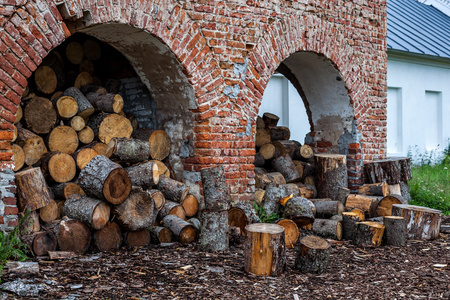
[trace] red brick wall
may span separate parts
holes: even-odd
[[[384,157],[386,140],[386,1],[373,0],[359,1],[255,1],[251,0],[209,1],[117,1],[89,0],[67,1],[56,6],[55,1],[40,1],[9,0],[0,5],[0,141],[0,159],[7,174],[11,167],[11,153],[9,143],[12,137],[13,123],[18,104],[28,78],[48,53],[72,34],[86,27],[106,23],[121,23],[140,28],[155,36],[169,47],[184,68],[184,73],[194,89],[198,107],[195,111],[194,140],[196,156],[185,160],[186,171],[198,171],[203,165],[224,163],[233,198],[245,200],[252,197],[254,182],[253,167],[255,120],[263,93],[269,79],[282,61],[297,51],[312,51],[323,55],[330,59],[343,76],[354,110],[357,127],[361,135],[361,143],[351,144],[349,154],[349,174],[356,185],[360,182],[361,160],[370,160]],[[4,223],[7,214],[5,210],[0,221]],[[14,186],[10,180],[3,188]],[[15,204],[3,204],[11,208]]]

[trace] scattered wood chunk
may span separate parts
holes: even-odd
[[[331,245],[324,239],[317,236],[310,235],[305,237],[300,240],[300,247],[297,252],[295,264],[295,268],[302,271],[312,273],[316,273],[320,274],[324,272],[327,268],[330,255],[330,251]]]
[[[392,215],[396,216],[400,216],[404,218],[407,225],[407,235],[408,239],[423,240],[430,240],[435,239],[439,237],[440,226],[441,222],[441,216],[442,212],[438,210],[424,207],[411,205],[401,204],[394,204],[392,208]]]

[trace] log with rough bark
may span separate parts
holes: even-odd
[[[341,201],[331,201],[319,199],[317,199],[313,201],[316,209],[316,214],[318,217],[325,218],[329,218],[333,216],[334,215],[342,214],[343,211],[344,213],[345,208]]]
[[[263,207],[268,217],[269,215],[275,214],[279,212],[281,208],[281,204],[280,201],[285,197],[290,195],[288,194],[287,194],[286,190],[275,185],[271,184],[266,188],[266,189],[262,203],[262,207]]]
[[[139,186],[143,188],[149,188],[154,186],[158,184],[160,176],[158,169],[158,165],[152,161],[141,163],[128,167],[125,169],[127,173],[131,180],[132,186]]]
[[[229,243],[231,245],[238,245],[242,243],[243,239],[243,233],[240,227],[232,226],[228,226],[228,233],[227,231]]]
[[[293,160],[295,166],[297,170],[297,171],[301,177],[301,178],[305,177],[303,175],[304,171],[304,167],[303,162],[302,162],[298,160]]]
[[[192,217],[197,214],[197,213],[199,209],[199,202],[197,198],[193,195],[192,194],[188,194],[185,198],[181,204],[183,207],[185,211],[186,215],[186,217]]]
[[[273,141],[273,145],[275,146],[279,153],[279,155],[289,154],[292,158],[293,157],[296,150],[301,147],[301,145],[298,141],[292,140],[276,140],[278,141]]]
[[[385,228],[385,226],[377,222],[364,221],[356,223],[356,227],[355,234],[353,242],[357,245],[364,246],[373,246],[377,247],[381,245],[382,240]]]
[[[166,200],[164,203],[163,207],[159,210],[158,215],[158,219],[162,219],[169,215],[174,215],[183,220],[186,220],[186,214],[184,209],[183,206],[176,202]]]
[[[97,155],[82,169],[79,175],[79,184],[86,194],[105,200],[112,204],[117,205],[123,202],[128,196],[131,190],[131,181],[125,170],[104,156],[100,155]]]
[[[400,188],[402,197],[405,199],[406,203],[403,204],[407,204],[411,201],[411,197],[409,187],[407,182],[400,182]]]
[[[43,65],[43,66],[38,67],[34,73],[34,79],[36,86],[38,90],[45,94],[51,94],[56,90],[58,81],[57,77],[54,70],[51,67]]]
[[[214,166],[212,167],[208,167],[200,170],[201,174],[203,188],[203,192],[205,200],[205,209],[213,211],[227,211],[230,207],[231,198],[229,193],[228,188],[225,182],[225,172],[223,166]]]
[[[91,243],[91,232],[88,227],[82,222],[78,220],[72,219],[63,219],[55,228],[57,235],[58,243],[60,250],[65,251],[72,251],[76,254],[82,255],[88,250]]]
[[[255,174],[255,186],[258,188],[264,189],[270,184],[280,185],[281,184],[286,184],[286,181],[283,175],[279,172],[272,172],[270,173],[263,173]]]
[[[122,233],[120,228],[118,224],[114,222],[107,222],[105,226],[101,229],[95,232],[93,236],[94,243],[96,247],[99,251],[108,251],[116,249],[119,249],[122,242]]]
[[[335,199],[334,200],[342,202],[344,206],[346,203],[347,198],[350,194],[350,189],[342,187],[339,187],[336,193]]]
[[[62,119],[69,119],[75,116],[78,112],[78,104],[74,98],[70,96],[63,96],[62,94],[62,96],[54,98],[52,101],[55,107],[59,117]]]
[[[286,247],[285,242],[284,227],[274,224],[255,223],[257,224],[253,224],[247,225],[245,229],[246,238],[244,246],[244,270],[249,273],[266,276],[277,276],[281,275],[285,268],[286,264]]]
[[[366,175],[367,180],[371,183],[382,182],[384,181],[391,185],[397,184],[401,182],[406,182],[412,178],[411,173],[410,163],[410,159],[405,157],[399,157],[395,158],[390,158],[382,160],[375,161],[364,164],[364,168]]]
[[[297,186],[299,190],[300,196],[308,199],[312,199],[316,198],[317,194],[317,190],[315,186],[310,184],[304,184],[298,183]]]
[[[138,129],[133,132],[133,137],[140,140],[147,141],[150,145],[150,156],[153,160],[157,160],[161,161],[165,159],[170,153],[171,149],[171,141],[169,136],[164,130],[146,129]]]
[[[313,159],[314,153],[311,147],[310,146],[305,144],[300,147],[293,153],[293,157],[296,159],[304,161],[308,161]]]
[[[23,116],[23,110],[21,106],[22,105],[18,105],[18,110],[17,108],[15,119],[13,123],[16,124],[20,122]]]
[[[80,131],[86,127],[86,123],[84,119],[82,117],[78,116],[74,116],[74,117],[70,119],[70,127],[72,127],[75,131],[79,132]]]
[[[28,129],[38,134],[46,134],[50,132],[56,124],[57,120],[57,113],[51,101],[45,98],[41,97],[36,97],[29,101],[29,102],[25,108],[23,117],[27,125]]]
[[[367,195],[378,196],[382,196],[384,197],[390,194],[390,191],[389,186],[386,182],[382,182],[380,183],[364,184],[358,188],[358,194]]]
[[[56,151],[64,153],[70,154],[74,153],[77,149],[79,144],[78,135],[74,129],[69,126],[58,126],[52,130],[48,137],[48,145],[50,151]]]
[[[89,94],[90,93],[107,94],[108,92],[105,87],[92,83],[94,84],[89,84],[83,85],[80,89],[81,92],[85,95]]]
[[[125,201],[115,207],[115,215],[118,222],[124,229],[134,231],[141,229],[146,228],[150,226],[156,221],[157,211],[155,211],[155,204],[151,195],[139,187],[134,186],[131,191],[129,195]]]
[[[57,198],[66,200],[67,199],[72,195],[74,194],[85,195],[85,193],[81,187],[76,183],[72,182],[68,182],[66,183],[62,183],[54,185],[51,187],[54,195]]]
[[[83,118],[84,119],[88,119],[95,111],[94,107],[91,104],[88,100],[78,88],[74,87],[69,87],[71,88],[66,89],[63,94],[65,96],[69,96],[73,98],[74,98],[78,105],[78,110],[77,114]]]
[[[187,186],[183,183],[167,177],[163,175],[159,177],[159,181],[157,185],[157,189],[161,191],[164,195],[166,199],[174,201],[180,203],[182,203],[188,194],[189,192],[189,187]]]
[[[200,233],[201,227],[201,223],[199,219],[195,218],[191,218],[186,221],[190,223],[198,230],[199,230],[199,234]]]
[[[291,134],[289,128],[285,126],[274,126],[276,127],[271,127],[269,130],[271,138],[272,141],[281,140],[289,140]]]
[[[21,212],[18,214],[19,218],[24,218],[24,221],[20,224],[19,231],[21,236],[31,234],[40,231],[41,228],[39,220],[39,215],[38,211],[29,211],[27,212]]]
[[[59,211],[57,203],[55,200],[51,199],[49,204],[39,209],[39,216],[41,220],[45,223],[47,223],[57,219],[59,215]]]
[[[150,242],[151,237],[150,236],[150,232],[146,229],[140,229],[138,230],[132,231],[128,231],[124,233],[124,237],[123,239],[125,243],[128,247],[139,247],[148,245]]]
[[[39,263],[37,262],[31,262],[11,261],[6,261],[4,267],[2,271],[3,274],[13,274],[20,277],[33,275],[35,276],[39,274]]]
[[[57,246],[57,240],[54,234],[50,231],[42,231],[26,235],[21,237],[22,242],[29,246],[29,248],[35,256],[43,256],[48,254],[48,251],[52,251],[56,250]]]
[[[88,144],[92,142],[95,138],[95,136],[94,132],[91,127],[87,126],[86,126],[77,133],[79,141],[80,142],[84,144]],[[101,155],[105,155],[106,153],[106,144],[105,146],[105,150],[103,154]],[[102,144],[104,143],[99,143]]]
[[[184,244],[188,244],[194,242],[198,239],[198,230],[190,223],[181,219],[174,215],[168,215],[163,218],[164,227],[169,228],[172,232],[177,240]]]
[[[315,220],[312,226],[312,232],[317,235],[337,240],[341,240],[342,238],[343,233],[342,228],[342,222],[336,220],[324,219],[315,219]]]
[[[312,210],[311,203],[308,199],[301,197],[295,197],[288,200],[285,205],[283,215],[284,218],[293,220],[299,227],[307,226],[313,223],[315,218]]]
[[[74,252],[70,251],[48,251],[48,255],[50,260],[64,259],[68,259],[77,257],[77,256]]]
[[[278,126],[277,125],[280,118],[276,115],[268,112],[265,112],[262,117],[263,123],[264,121],[264,126],[267,128]]]
[[[272,160],[272,164],[274,168],[276,171],[281,173],[286,180],[287,183],[295,182],[300,181],[301,177],[301,176],[298,172],[292,159],[288,154],[284,154]]]
[[[119,113],[123,110],[124,102],[122,96],[118,94],[110,93],[102,94],[104,93],[98,93],[92,92],[87,94],[86,93],[86,97],[97,111],[100,111],[108,113]]]
[[[100,154],[92,148],[84,147],[83,147],[78,150],[72,154],[72,156],[75,162],[78,169],[81,170],[96,156]]]
[[[20,146],[16,144],[12,144],[11,147],[13,153],[14,159],[14,172],[16,172],[20,170],[23,166],[25,163],[25,154],[23,150]]]
[[[65,201],[64,208],[64,214],[70,218],[79,220],[86,224],[91,228],[98,230],[104,227],[108,221],[110,216],[110,206],[106,203],[100,200],[92,198],[86,196],[76,195],[72,195]]]
[[[228,210],[228,225],[231,226],[239,227],[242,233],[244,233],[245,226],[249,224],[257,223],[261,223],[261,221],[255,210],[251,204],[247,202],[239,202]]]
[[[256,131],[255,138],[255,143],[256,147],[260,147],[264,145],[264,144],[271,143],[271,140],[270,133],[269,129],[266,129],[262,128],[264,129],[259,129]]]
[[[123,138],[112,138],[107,146],[106,154],[111,160],[116,161],[123,163],[130,163],[132,164],[140,162],[145,161],[149,158],[150,152],[150,144],[145,141],[135,139]]]
[[[442,212],[438,210],[425,207],[411,205],[401,204],[394,204],[392,208],[392,216],[400,216],[404,218],[407,225],[407,239],[426,240],[430,240],[437,239],[439,235],[441,220],[441,216]]]
[[[378,216],[391,216],[392,214],[392,206],[395,204],[407,204],[406,202],[401,195],[396,195],[392,194],[382,198],[378,203],[377,205],[376,212]]]
[[[318,198],[328,198],[335,199],[337,194],[338,188],[341,187],[347,188],[348,184],[346,156],[337,154],[316,154],[314,157],[315,161],[316,173],[317,183],[316,181],[317,193]]]
[[[358,215],[358,214],[351,212],[343,212],[342,215],[343,218],[342,223],[342,234],[343,239],[348,240],[353,240],[355,236],[356,227],[356,223],[362,221]]]
[[[228,211],[211,211],[203,210],[200,215],[201,225],[201,233],[199,241],[201,249],[204,251],[212,252],[223,251],[228,251],[229,246],[228,233]]]
[[[285,244],[287,248],[292,248],[296,245],[300,235],[298,226],[295,222],[289,219],[282,219],[276,222],[276,224],[283,227],[285,230]]]
[[[154,244],[168,243],[172,242],[173,235],[170,229],[165,227],[156,226],[152,226],[148,228],[148,229],[150,233],[151,242]]]
[[[41,164],[40,166],[43,174],[47,181],[53,182],[64,183],[70,181],[75,177],[76,173],[76,165],[74,160],[69,154],[53,151],[55,152],[48,152],[43,155],[41,159]]]
[[[394,216],[386,216],[383,221],[385,228],[384,240],[387,245],[398,246],[405,246],[407,237],[406,230],[406,223],[404,217]]]
[[[368,196],[364,195],[350,194],[347,198],[346,204],[345,207],[348,211],[354,208],[359,208],[364,211],[367,217],[371,218],[372,217],[376,217],[377,215],[377,207],[379,200],[380,202],[381,197],[377,196]]]
[[[47,148],[46,147],[43,139],[39,136],[30,131],[20,127],[18,127],[18,133],[17,137],[16,142],[23,150],[25,157],[24,161],[26,165],[30,166],[34,164],[40,160],[43,154],[47,152]]]
[[[112,138],[121,137],[130,138],[133,131],[130,121],[126,118],[117,114],[113,114],[103,113],[105,114],[96,115],[89,119],[87,126],[91,127],[94,133],[94,136],[103,143],[108,144]]]
[[[330,255],[331,245],[324,239],[317,236],[310,235],[305,237],[300,240],[300,247],[297,253],[294,268],[300,270],[304,272],[312,273],[316,273],[320,274],[324,272],[327,268]]]
[[[15,173],[15,183],[17,187],[18,205],[20,211],[25,211],[27,208],[33,211],[43,207],[50,203],[51,199],[49,189],[40,168],[33,168]]]

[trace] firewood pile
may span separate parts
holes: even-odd
[[[171,152],[171,140],[164,130],[140,128],[136,118],[123,112],[124,101],[121,95],[109,91],[92,76],[93,61],[100,59],[99,46],[94,40],[86,40],[83,44],[75,41],[67,44],[64,56],[57,52],[52,52],[34,73],[24,94],[15,123],[17,130],[12,146],[15,164],[15,176],[19,209],[24,214],[29,211],[27,221],[22,229],[23,240],[29,245],[35,255],[44,255],[57,249],[82,254],[91,247],[104,251],[119,248],[123,243],[129,246],[136,246],[177,240],[185,244],[198,240],[198,220],[185,221],[197,215],[199,207],[199,194],[190,193],[190,187],[174,179],[169,167],[163,162]]]

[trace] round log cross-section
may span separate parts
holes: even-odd
[[[295,268],[306,272],[317,273],[321,273],[325,271],[327,267],[329,259],[331,246],[325,239],[315,236],[310,236],[303,237],[300,241],[300,248],[297,254],[295,264]]]

